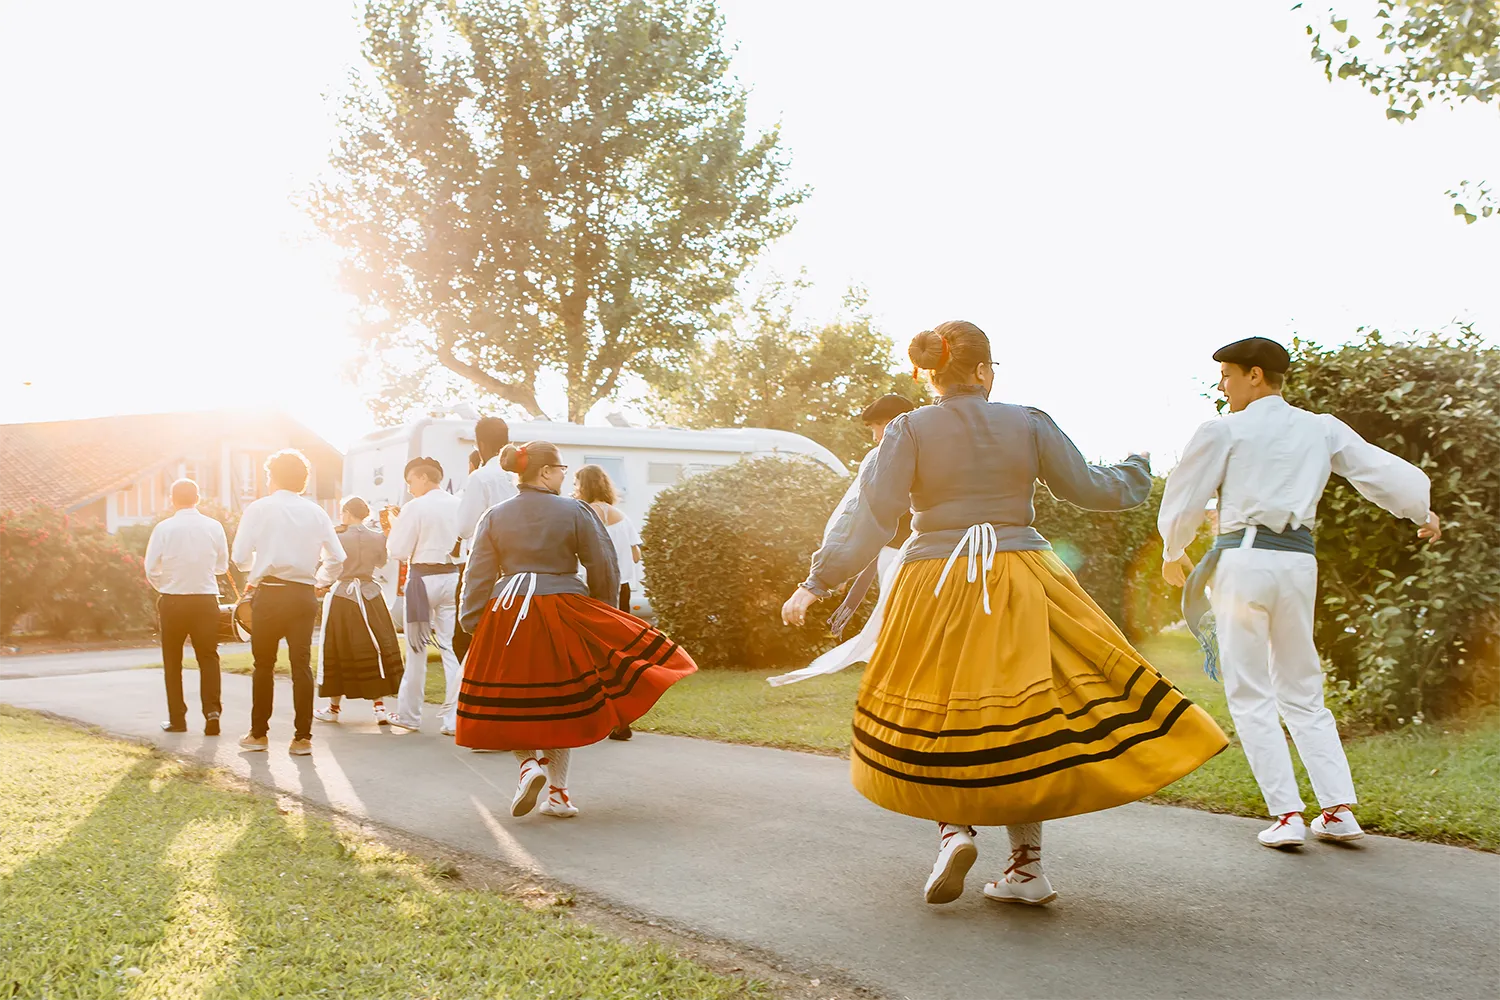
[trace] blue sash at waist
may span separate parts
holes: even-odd
[[[1182,594],[1182,612],[1189,629],[1205,653],[1204,670],[1207,675],[1216,680],[1221,679],[1218,662],[1218,645],[1214,618],[1207,592],[1222,551],[1243,547],[1247,528],[1217,536],[1212,547],[1188,577]],[[1316,555],[1315,539],[1310,530],[1303,526],[1280,532],[1256,526],[1250,548]]]

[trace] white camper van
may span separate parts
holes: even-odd
[[[849,472],[833,453],[807,438],[791,432],[764,429],[696,430],[583,425],[546,421],[509,422],[511,441],[547,440],[557,445],[571,472],[563,493],[572,492],[572,472],[584,464],[600,465],[614,481],[621,497],[618,505],[640,528],[656,494],[685,477],[749,457],[802,455],[844,476]],[[476,446],[473,416],[435,415],[368,435],[351,446],[344,460],[343,495],[358,494],[375,510],[387,504],[401,505],[409,498],[402,475],[405,464],[414,457],[431,456],[442,464],[445,488],[458,494],[468,477],[468,457]],[[633,597],[636,614],[649,613],[643,594]]]

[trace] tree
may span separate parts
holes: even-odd
[[[1488,104],[1500,93],[1500,4],[1493,0],[1437,0],[1413,2],[1377,0],[1375,36],[1384,43],[1382,57],[1356,53],[1363,41],[1350,29],[1348,18],[1335,14],[1331,19],[1332,36],[1309,25],[1306,32],[1313,37],[1312,59],[1323,64],[1326,78],[1353,79],[1387,101],[1386,117],[1401,122],[1413,119],[1429,102],[1461,103],[1471,99]],[[1464,181],[1447,195],[1454,199],[1454,213],[1469,223],[1498,211],[1491,190],[1483,183]]]
[[[832,450],[844,463],[856,463],[872,444],[858,414],[874,399],[886,393],[899,393],[921,404],[927,397],[926,387],[913,381],[910,371],[898,371],[892,341],[873,327],[862,292],[854,288],[846,295],[843,314],[830,323],[817,327],[798,326],[793,317],[794,299],[785,283],[773,283],[758,296],[747,315],[747,330],[716,338],[685,370],[660,384],[658,400],[647,404],[657,418],[686,427],[760,427],[798,432]]]
[[[785,186],[786,158],[776,131],[746,135],[746,92],[730,75],[720,16],[710,0],[366,0],[365,73],[355,77],[342,106],[341,137],[331,157],[332,175],[314,189],[307,207],[320,228],[342,250],[342,278],[358,299],[359,332],[389,394],[403,392],[445,370],[539,417],[535,380],[541,370],[559,371],[567,380],[568,418],[580,421],[593,403],[610,396],[626,372],[651,380],[685,362],[704,333],[723,327],[737,277],[769,241],[787,231],[804,191]]]

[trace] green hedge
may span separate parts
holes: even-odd
[[[805,665],[834,643],[825,630],[814,626],[834,611],[832,601],[818,605],[805,628],[784,627],[779,608],[806,575],[811,555],[819,545],[826,522],[846,489],[849,480],[805,459],[766,458],[744,461],[684,480],[658,494],[642,528],[643,553],[651,603],[661,627],[692,654],[699,665],[707,669],[791,669]],[[850,626],[849,635],[863,624],[868,608]]]
[[[827,521],[849,481],[802,460],[765,459],[743,462],[685,481],[659,494],[643,527],[644,551],[652,605],[663,627],[707,668],[791,668],[803,665],[833,644],[822,628],[788,629],[780,624],[779,606],[803,579]],[[1130,511],[1105,514],[1090,512],[1052,498],[1043,487],[1037,490],[1037,524],[1092,596],[1132,639],[1140,639],[1180,619],[1178,594],[1160,578],[1161,543],[1154,526],[1163,484],[1157,480],[1149,502]],[[809,618],[817,624],[835,609],[832,601],[819,605]],[[860,627],[869,612],[866,606],[845,635]]]
[[[1421,466],[1433,480],[1432,506],[1444,523],[1444,539],[1433,546],[1417,541],[1413,523],[1396,520],[1361,497],[1342,479],[1332,479],[1321,501],[1317,529],[1320,569],[1317,644],[1330,669],[1330,689],[1354,714],[1373,724],[1391,724],[1459,711],[1476,702],[1493,702],[1497,693],[1497,634],[1500,618],[1500,354],[1467,328],[1459,336],[1388,343],[1374,330],[1357,343],[1332,351],[1304,342],[1293,344],[1297,362],[1285,394],[1294,404],[1338,416],[1368,440]]]

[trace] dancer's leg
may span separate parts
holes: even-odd
[[[962,895],[965,877],[977,858],[977,849],[974,843],[975,832],[973,828],[962,824],[938,823],[939,850],[936,862],[924,888],[924,900],[931,904],[940,904],[954,901]]]
[[[1011,846],[1010,863],[1001,880],[987,884],[984,890],[986,897],[1000,901],[1037,905],[1049,903],[1057,897],[1041,866],[1041,823],[1014,824],[1006,827]]]

